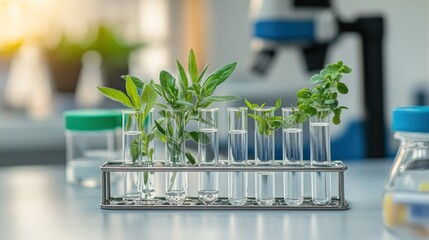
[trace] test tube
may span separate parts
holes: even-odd
[[[139,124],[141,120],[142,113],[140,111],[130,110],[122,110],[122,132],[123,136],[122,159],[123,165],[132,165],[140,163],[141,157],[140,150],[141,152],[141,129]],[[122,172],[123,192],[123,201],[127,204],[137,204],[140,200],[141,194],[140,181],[141,177],[141,173],[137,172]]]
[[[283,161],[284,165],[295,166],[301,166],[303,159],[303,131],[301,123],[295,123],[295,124],[286,126],[282,128],[283,152]],[[293,171],[283,173],[284,200],[287,205],[296,206],[302,204],[304,199],[304,195],[303,172],[297,172]],[[294,111],[293,108],[282,108],[282,112],[283,120],[291,123]]]
[[[270,165],[274,164],[274,160],[275,156],[274,155],[274,132],[270,132],[265,126],[261,126],[256,120],[255,123],[255,164],[260,165]],[[256,116],[261,118],[266,117],[274,117],[274,107],[263,107],[261,108],[255,108],[254,111]]]
[[[166,175],[166,188],[165,197],[166,201],[172,205],[182,205],[184,202],[186,198],[187,192],[187,173],[185,172],[168,172],[164,175]]]
[[[322,109],[324,110],[319,110],[316,116],[310,118],[310,158],[312,166],[324,166],[329,165],[331,160],[330,149],[330,134],[329,130],[330,118],[330,113],[329,109]],[[311,186],[312,188],[312,198],[313,202],[317,205],[326,205],[330,203],[331,199],[331,173],[327,172],[312,172],[311,176],[312,182]]]
[[[152,130],[154,125],[154,120],[153,115],[154,109],[152,108],[147,115],[144,121],[143,126],[143,134],[147,137],[143,137],[141,143],[142,160],[142,164],[147,165],[152,165],[154,158],[154,141],[149,139],[148,137]],[[142,179],[141,180],[141,200],[153,200],[155,197],[155,172],[142,172],[141,175]]]
[[[255,122],[255,165],[273,165],[275,156],[274,153],[274,133],[256,121]],[[272,205],[275,201],[275,176],[274,172],[255,172],[255,197],[257,204],[267,206]],[[261,108],[255,108],[254,111],[256,116],[261,118],[270,117],[274,116],[274,107],[263,107]]]
[[[167,124],[166,133],[166,146],[165,144],[166,165],[172,165],[176,166],[185,164],[185,114],[183,110],[177,109],[167,109],[165,113],[166,115],[166,126]]]
[[[201,108],[197,110],[199,115],[198,122],[198,132],[199,136],[198,141],[198,161],[200,166],[206,166],[217,165],[218,161],[219,142],[218,135],[218,108]],[[208,205],[214,203],[218,198],[219,191],[218,180],[219,174],[216,172],[200,172],[199,175],[198,197],[203,203]]]
[[[247,107],[232,107],[227,109],[228,113],[228,161],[230,165],[247,165],[248,155],[247,112]],[[248,176],[247,172],[228,172],[228,198],[231,205],[238,206],[244,205],[247,201],[248,193]]]

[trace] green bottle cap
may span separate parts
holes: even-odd
[[[87,109],[85,110],[75,110],[65,111],[65,129],[75,131],[90,131],[107,130],[114,129],[122,124],[121,112],[118,110],[113,110],[91,109]]]

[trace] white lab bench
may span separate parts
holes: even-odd
[[[391,160],[377,161],[365,161],[346,163],[349,168],[345,174],[346,198],[351,206],[349,210],[340,211],[254,210],[229,210],[225,211],[209,210],[178,210],[174,211],[154,210],[101,210],[99,206],[101,199],[101,188],[90,189],[67,185],[64,176],[64,166],[21,166],[0,168],[0,231],[1,239],[115,239],[220,239],[385,239],[395,239],[383,226],[381,211],[381,199],[384,181],[389,171]]]

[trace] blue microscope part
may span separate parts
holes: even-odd
[[[311,20],[260,20],[255,23],[254,28],[254,36],[258,38],[269,40],[282,41],[315,41],[315,23]]]

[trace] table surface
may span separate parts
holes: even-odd
[[[21,166],[0,168],[0,239],[143,239],[193,239],[200,238],[205,240],[214,239],[386,239],[395,239],[383,226],[381,211],[381,201],[383,186],[392,161],[363,161],[349,163],[345,176],[346,199],[352,207],[345,211],[330,211],[240,210],[215,211],[211,210],[180,210],[172,211],[140,210],[101,210],[99,206],[101,199],[101,188],[84,188],[66,184],[64,166]]]

